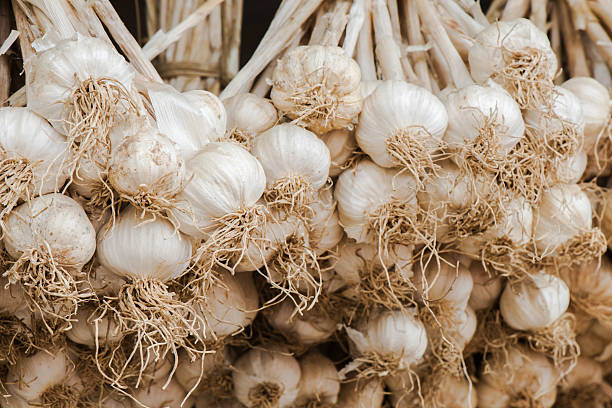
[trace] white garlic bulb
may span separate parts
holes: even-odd
[[[235,398],[248,408],[254,408],[264,406],[272,406],[280,408],[291,407],[297,396],[301,375],[300,363],[287,352],[281,349],[267,350],[259,348],[253,348],[238,358],[235,364],[233,374],[234,392]]]
[[[212,283],[204,289],[204,295],[202,299],[196,299],[196,312],[202,316],[205,328],[204,337],[209,341],[214,341],[240,332],[250,325],[257,313],[259,306],[258,294],[250,273],[244,273],[233,275],[226,271],[220,271]]]
[[[607,122],[610,116],[610,96],[606,87],[593,78],[587,77],[574,77],[564,82],[561,87],[569,90],[577,97],[581,104],[585,122],[584,133],[584,141],[583,150],[591,154],[599,136]]]
[[[248,209],[253,207],[264,191],[266,179],[263,169],[258,160],[242,147],[229,142],[215,142],[208,144],[186,163],[188,182],[183,189],[176,197],[177,203],[171,214],[179,221],[179,229],[184,233],[196,238],[203,238],[218,226],[217,220],[227,215],[239,212],[243,209]]]
[[[79,308],[74,318],[71,329],[66,332],[66,336],[75,343],[87,346],[91,349],[96,349],[97,346],[116,342],[121,339],[122,335],[121,330],[115,321],[108,315],[99,316],[90,308]]]
[[[320,135],[334,129],[346,128],[359,113],[361,109],[362,100],[360,90],[361,72],[358,64],[339,47],[314,45],[296,47],[279,60],[273,74],[273,85],[271,93],[271,98],[277,109],[298,123]]]
[[[335,247],[342,239],[344,235],[344,231],[340,225],[337,211],[335,209],[335,204],[332,189],[321,189],[318,193],[315,200],[310,204],[310,208],[311,214],[308,220],[309,236],[309,241],[319,255],[320,254]]]
[[[183,403],[187,393],[178,382],[172,380],[167,383],[164,381],[157,381],[140,387],[135,391],[131,405],[132,408],[139,408],[143,406],[151,408],[179,408],[193,404],[193,400],[189,399]]]
[[[393,264],[392,260],[387,258],[385,255],[379,254],[376,246],[372,244],[358,243],[349,240],[345,240],[340,243],[338,250],[338,258],[334,266],[335,271],[344,281],[348,286],[358,286],[361,280],[360,276],[360,272],[364,271],[371,266],[381,267],[381,256],[385,263],[385,267],[390,268]]]
[[[68,160],[68,145],[64,136],[60,135],[48,122],[27,108],[0,107],[0,163],[2,167],[3,182],[0,188],[0,206],[9,208],[17,204],[18,200],[25,199],[27,193],[32,197],[57,191],[67,180],[68,174],[62,168]],[[4,217],[4,211],[0,213]]]
[[[68,357],[63,351],[51,350],[41,350],[29,356],[23,356],[17,360],[17,364],[10,366],[7,376],[5,385],[6,389],[10,395],[17,397],[29,403],[40,403],[44,393],[57,385],[63,384],[70,369],[70,362]],[[28,407],[32,405],[24,405]]]
[[[151,280],[163,282],[180,277],[186,270],[192,254],[191,242],[184,236],[176,231],[168,221],[159,218],[155,219],[150,215],[140,216],[139,212],[133,207],[129,207],[122,212],[113,226],[109,226],[108,230],[100,233],[98,238],[97,257],[101,265],[118,275],[133,280]]]
[[[393,408],[409,408],[421,405],[421,398],[424,398],[424,407],[448,408],[473,408],[478,407],[478,397],[474,385],[469,383],[465,378],[446,373],[427,373],[427,377],[421,380],[419,391],[416,390],[417,386],[412,386],[415,380],[410,378],[410,374],[406,373],[402,375],[389,376],[385,378],[385,382],[390,392],[390,398]]]
[[[568,309],[570,298],[570,291],[566,284],[559,277],[540,271],[515,284],[508,284],[501,295],[500,302],[500,311],[505,322],[515,330],[537,330],[546,328],[555,322]]]
[[[380,167],[370,160],[362,160],[354,168],[345,170],[338,179],[334,193],[338,204],[340,222],[343,226],[348,237],[353,239],[360,243],[377,243],[379,238],[394,240],[393,236],[389,238],[382,236],[388,232],[389,225],[376,226],[378,219],[383,218],[396,219],[409,218],[416,214],[418,206],[415,194],[417,189],[415,179],[411,175]]]
[[[148,93],[154,112],[157,125],[160,132],[176,143],[185,160],[189,160],[199,151],[210,142],[223,139],[226,128],[226,113],[222,102],[212,93],[205,91],[197,90],[180,93],[171,86],[163,84],[149,84]]]
[[[33,58],[27,93],[28,107],[47,119],[59,132],[65,134],[69,133],[66,114],[70,111],[74,96],[80,93],[83,98],[89,97],[83,91],[90,93],[90,97],[100,96],[108,99],[104,106],[110,105],[114,109],[128,109],[125,105],[121,106],[117,103],[129,92],[136,73],[135,69],[116,51],[110,43],[98,38],[79,36],[75,39],[61,40],[57,45],[42,52]],[[79,91],[80,86],[85,89]]]
[[[318,191],[327,182],[331,160],[329,150],[325,144],[313,133],[293,124],[282,124],[273,127],[256,138],[252,150],[253,154],[260,162],[265,172],[267,184],[266,198],[268,202],[280,203],[284,204],[290,208],[290,212],[295,208],[300,211],[312,201],[314,192]]]
[[[385,392],[382,381],[378,378],[373,378],[368,380],[347,382],[342,385],[338,403],[338,406],[344,407],[365,408],[382,408]]]
[[[566,375],[561,383],[561,388],[564,390],[568,390],[574,388],[578,388],[585,387],[592,384],[600,384],[603,380],[603,368],[601,363],[593,359],[583,356],[579,356],[573,369]]]
[[[458,310],[452,319],[455,324],[450,327],[446,328],[444,334],[457,350],[463,351],[468,343],[470,342],[474,335],[478,324],[478,320],[474,311],[471,307],[467,306],[464,310]]]
[[[361,92],[362,96],[364,99],[371,95],[378,86],[384,82],[383,80],[364,80],[361,84]]]
[[[545,105],[549,92],[543,91],[552,89],[552,81],[557,74],[558,66],[557,58],[545,33],[538,28],[529,20],[521,18],[508,21],[498,21],[489,25],[476,35],[474,43],[469,50],[468,57],[471,75],[477,83],[483,83],[490,78],[501,84],[515,99],[521,108]]]
[[[278,115],[276,109],[272,103],[268,100],[251,93],[242,93],[223,100],[224,107],[227,113],[227,137],[241,144],[249,150],[252,145],[254,138],[272,127],[278,122]]]
[[[340,390],[340,381],[338,373],[332,361],[319,353],[315,352],[310,352],[299,360],[301,371],[301,376],[298,395],[295,401],[295,405],[300,406],[308,406],[309,403],[317,403],[323,405],[328,404],[336,404]]]
[[[119,292],[121,288],[126,282],[124,278],[114,273],[108,269],[98,264],[90,274],[88,282],[98,295],[112,296],[116,296]]]
[[[581,150],[566,157],[555,157],[552,161],[552,172],[547,174],[547,180],[549,185],[553,185],[557,183],[574,184],[578,183],[587,168],[588,158],[586,152]]]
[[[362,330],[357,330],[347,327],[347,335],[354,345],[356,353],[366,357],[370,355],[385,356],[385,359],[391,359],[398,369],[407,369],[414,363],[418,362],[424,354],[428,343],[425,329],[422,323],[416,318],[414,310],[403,311],[387,311],[372,315],[364,322]]]
[[[336,323],[325,311],[318,307],[305,311],[301,314],[296,313],[296,309],[294,304],[290,299],[285,299],[284,301],[264,311],[264,315],[272,327],[298,343],[304,345],[313,345],[321,343],[329,339],[336,330]]]
[[[521,111],[518,105],[504,89],[494,86],[471,85],[457,90],[449,91],[445,99],[445,105],[448,115],[448,127],[443,139],[450,149],[458,151],[464,159],[473,156],[473,160],[503,160],[510,151],[524,135],[525,128]],[[481,158],[484,154],[487,158]]]
[[[592,207],[587,195],[576,184],[560,184],[543,191],[539,204],[534,210],[534,221],[533,238],[537,249],[543,256],[556,254],[559,248],[575,236],[589,231],[592,226]]]
[[[473,262],[469,267],[473,282],[473,288],[471,294],[470,293],[469,305],[475,311],[483,310],[493,306],[501,294],[503,282],[500,276],[490,276],[488,272],[483,267],[481,263]]]
[[[473,286],[471,274],[467,268],[460,264],[454,265],[449,264],[445,259],[440,262],[430,262],[425,270],[417,272],[413,280],[415,286],[419,294],[425,299],[431,302],[443,302],[457,309],[464,309],[467,305]]]
[[[153,129],[146,129],[124,140],[112,153],[108,175],[108,180],[121,196],[130,201],[133,205],[154,211],[163,211],[169,204],[169,200],[180,191],[184,182],[185,171],[184,162],[175,144],[169,139]]]
[[[365,99],[363,108],[359,118],[359,123],[355,136],[359,147],[370,156],[373,161],[380,166],[385,167],[403,166],[416,177],[423,174],[424,169],[433,165],[433,156],[442,148],[442,139],[447,128],[448,116],[445,107],[439,99],[426,89],[401,81],[384,81]]]
[[[231,363],[231,355],[229,347],[223,347],[215,351],[206,353],[193,360],[189,357],[188,353],[183,350],[179,353],[178,363],[173,379],[177,381],[185,390],[193,391],[196,396],[206,391],[203,387],[205,384],[204,380],[210,376],[218,374],[220,370],[228,369]]]
[[[353,156],[357,148],[355,137],[353,132],[346,129],[341,129],[339,130],[333,130],[320,136],[330,151],[331,164],[329,174],[330,177],[336,177],[342,172],[347,163]]]

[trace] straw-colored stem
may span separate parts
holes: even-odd
[[[112,42],[104,28],[103,24],[100,21],[91,7],[87,4],[86,0],[69,0],[72,5],[72,7],[76,12],[76,18],[81,21],[85,22],[90,32],[96,37],[104,40],[110,44],[112,44]]]
[[[541,30],[545,32],[547,31],[547,12],[548,0],[531,0],[530,18],[537,27]]]
[[[8,99],[10,92],[10,74],[9,57],[6,55],[0,55],[0,106],[4,106]],[[10,30],[10,4],[7,0],[0,3],[0,41],[4,41],[9,36]]]
[[[560,65],[563,52],[563,44],[561,30],[561,17],[560,2],[553,5],[551,12],[550,29],[550,40],[551,46],[556,56]],[[567,74],[565,70],[561,70],[559,74],[555,79],[555,83],[559,84],[565,81]]]
[[[158,6],[159,2],[154,0],[146,0],[147,28],[147,34],[149,38],[158,30],[159,26]]]
[[[493,0],[493,1],[489,7],[488,11],[487,9],[486,17],[489,22],[493,22],[499,20],[502,12],[507,1],[508,0]]]
[[[339,1],[334,4],[334,8],[322,16],[319,34],[313,43],[311,38],[311,44],[316,44],[333,46],[337,46],[339,43],[349,18],[348,14],[350,6],[350,3],[346,1]],[[312,32],[318,31],[316,26]]]
[[[149,60],[145,55],[137,42],[126,27],[113,7],[109,0],[96,0],[94,4],[94,8],[99,17],[105,25],[113,38],[137,70],[147,79],[153,82],[163,82],[161,78]]]
[[[401,52],[392,32],[390,16],[384,0],[374,0],[372,10],[373,23],[376,45],[376,56],[380,67],[382,71],[383,79],[388,80],[405,80],[406,78],[401,62]]]
[[[586,30],[588,22],[591,13],[589,5],[586,0],[574,0],[568,1],[566,0],[568,5],[571,7],[573,26],[578,30]]]
[[[360,31],[363,26],[365,18],[365,0],[354,0],[349,13],[349,20],[347,24],[345,36],[342,47],[348,55],[352,57],[354,55]]]
[[[406,24],[408,33],[409,45],[418,46],[424,45],[424,41],[420,26],[420,21],[416,4],[413,0],[404,0],[404,8],[406,11]],[[432,90],[430,73],[427,61],[426,53],[422,51],[417,51],[410,54],[414,63],[415,72],[422,86],[431,91]]]
[[[575,16],[579,14],[586,14],[586,25],[585,30],[590,39],[597,45],[599,51],[609,67],[612,68],[612,40],[606,31],[599,22],[599,20],[593,15],[588,7],[588,4],[580,2],[576,4],[572,2],[568,4],[574,13],[574,23],[576,28],[580,29]]]
[[[221,76],[223,84],[227,84],[235,76],[239,70],[240,58],[241,28],[243,9],[243,0],[232,0],[232,13],[230,37],[228,42],[229,44],[229,48],[222,64],[222,71]]]
[[[483,11],[479,0],[457,0],[465,10],[468,11],[474,20],[484,26],[488,25],[489,23]]]
[[[439,48],[442,57],[449,68],[451,77],[454,84],[458,89],[474,83],[461,57],[453,45],[432,4],[426,0],[417,0],[417,4],[423,25],[430,34],[433,40]]]
[[[357,52],[356,59],[361,69],[362,80],[376,80],[377,76],[374,56],[373,52],[372,35],[371,0],[366,0],[365,9],[365,17],[362,29],[360,32],[357,47]]]
[[[507,21],[526,16],[528,10],[530,5],[530,0],[508,0],[502,12],[500,20],[503,21]]]
[[[609,68],[600,52],[598,48],[588,36],[584,38],[585,50],[587,54],[587,58],[591,63],[591,70],[595,79],[609,89],[612,89],[612,74]]]
[[[565,2],[559,2],[558,6],[559,14],[559,26],[560,26],[566,53],[568,70],[571,77],[582,76],[590,76],[590,73],[581,38],[581,32],[576,30],[573,26],[571,19],[569,10]]]
[[[598,17],[608,30],[612,30],[612,0],[599,0],[597,1],[593,1],[589,3],[589,5],[594,14]]]
[[[450,70],[444,58],[440,49],[436,43],[433,43],[430,51],[434,69],[437,75],[437,84],[439,89],[443,89],[449,86],[453,86],[453,80],[451,75]],[[427,37],[428,41],[433,41],[428,32]]]
[[[475,20],[460,7],[455,1],[451,0],[440,0],[440,4],[443,6],[446,11],[461,27],[465,32],[467,34],[473,37],[485,28],[485,26]]]
[[[388,11],[390,18],[391,26],[394,38],[401,43],[401,36],[400,25],[398,5],[398,1],[386,1]]]

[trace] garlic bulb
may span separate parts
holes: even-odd
[[[250,273],[244,273],[233,275],[226,271],[220,271],[213,282],[203,290],[204,296],[200,299],[196,299],[196,312],[202,316],[205,328],[204,337],[209,341],[214,341],[238,333],[251,324],[257,313],[259,306],[258,295]]]
[[[298,124],[307,128],[318,134],[322,134],[331,130],[344,128],[348,127],[361,110],[362,100],[360,90],[361,72],[358,64],[340,48],[332,46],[311,45],[296,47],[279,60],[273,74],[273,85],[271,93],[271,99],[278,110],[292,119]]]
[[[508,21],[500,21],[490,24],[477,34],[474,42],[468,53],[468,57],[471,75],[477,83],[482,83],[491,78],[502,85],[513,97],[518,103],[521,108],[545,106],[552,90],[552,81],[557,74],[558,68],[557,58],[545,33],[538,29],[530,20],[520,18]]]
[[[138,388],[135,393],[131,405],[134,408],[139,408],[143,406],[151,408],[181,408],[184,406],[189,406],[194,403],[190,398],[183,404],[187,392],[175,381],[173,380],[167,383],[163,382],[155,382]]]
[[[474,385],[470,384],[465,378],[456,376],[445,372],[435,373],[428,373],[421,381],[420,387],[414,384],[414,379],[409,378],[408,373],[401,376],[389,376],[384,379],[390,391],[390,399],[394,408],[408,408],[416,406],[443,408],[474,408],[478,406],[478,397]],[[409,389],[419,387],[418,393],[416,389]],[[423,397],[424,404],[420,404]]]
[[[98,264],[92,272],[90,272],[89,283],[94,290],[99,295],[114,296],[118,294],[121,288],[126,282],[124,278],[112,272],[106,268]]]
[[[222,139],[225,133],[227,117],[222,103],[213,93],[197,90],[180,93],[170,86],[163,84],[149,84],[148,93],[153,109],[159,131],[173,141],[178,147],[185,160],[189,160],[199,151],[210,142]]]
[[[588,160],[587,155],[583,150],[581,150],[566,157],[555,157],[552,161],[552,168],[550,173],[547,173],[548,184],[553,185],[557,183],[574,184],[580,180],[586,169]]]
[[[467,306],[464,310],[458,310],[453,320],[456,324],[445,330],[445,335],[457,350],[463,351],[468,343],[470,342],[474,335],[478,324],[478,320],[474,311],[471,307]]]
[[[449,264],[449,261],[442,259],[441,262],[430,262],[424,271],[420,271],[416,273],[413,281],[418,293],[427,301],[433,303],[442,302],[454,308],[461,309],[465,309],[467,305],[473,286],[472,276],[469,270],[460,264],[455,265]]]
[[[61,167],[68,161],[67,144],[65,138],[61,135],[46,121],[27,108],[13,108],[5,107],[0,109],[0,170],[2,174],[3,182],[0,186],[0,219],[4,217],[17,204],[19,200],[56,191],[64,184],[68,175]]]
[[[338,406],[343,407],[366,408],[382,408],[385,393],[382,381],[378,378],[373,378],[368,380],[347,382],[342,385],[338,403]]]
[[[558,254],[562,246],[568,246],[573,238],[590,232],[592,225],[592,207],[587,195],[576,184],[560,184],[547,189],[542,193],[539,205],[534,212],[534,222],[533,237],[536,248],[542,256]],[[580,245],[581,241],[575,244]]]
[[[299,387],[298,395],[295,401],[295,405],[300,406],[306,406],[315,408],[318,406],[326,406],[337,403],[338,397],[340,390],[340,381],[338,373],[333,362],[324,356],[316,352],[310,352],[302,357],[299,362],[301,370],[301,377]]]
[[[79,293],[77,286],[77,279],[81,269],[92,257],[96,248],[95,231],[81,206],[70,198],[60,194],[54,193],[38,197],[14,209],[5,222],[6,234],[4,238],[5,249],[10,256],[17,261],[5,273],[11,283],[19,282],[23,287],[28,299],[37,309],[52,316],[68,316],[74,312],[78,303],[89,295],[86,291]]]
[[[313,133],[292,124],[281,124],[272,128],[258,136],[255,140],[252,152],[262,165],[266,176],[267,188],[265,196],[267,202],[287,208],[289,212],[297,211],[303,213],[313,199],[314,192],[318,191],[327,181],[329,175],[330,161],[330,152],[326,145]]]
[[[469,301],[469,306],[476,311],[487,309],[493,306],[501,294],[503,283],[501,277],[495,276],[490,276],[488,272],[484,269],[480,263],[474,262],[470,265],[469,269],[472,276],[473,286]]]
[[[515,330],[537,330],[545,328],[554,323],[568,309],[570,298],[570,293],[566,284],[559,277],[540,271],[515,284],[508,284],[501,295],[500,302],[500,311],[505,322]]]
[[[299,344],[306,345],[313,345],[321,343],[329,339],[336,330],[336,323],[323,308],[315,306],[315,308],[304,312],[301,314],[296,313],[296,309],[294,304],[290,299],[285,299],[284,301],[265,310],[264,315],[271,326],[288,338]]]
[[[340,221],[348,237],[355,240],[359,243],[376,243],[380,240],[391,243],[404,243],[407,239],[414,240],[415,232],[413,224],[417,212],[418,206],[415,194],[417,189],[416,181],[411,175],[380,167],[370,160],[362,160],[354,168],[345,170],[338,179],[334,193],[337,201]],[[401,223],[404,228],[394,228]]]
[[[405,311],[387,311],[372,315],[363,324],[363,330],[357,330],[347,327],[347,335],[354,345],[358,355],[372,359],[376,362],[383,359],[397,369],[401,370],[409,368],[413,363],[417,363],[424,354],[428,343],[425,329],[422,323],[416,318],[415,311],[409,309]]]
[[[242,145],[249,150],[252,146],[254,138],[272,127],[278,122],[278,115],[276,109],[272,103],[268,100],[251,93],[242,93],[223,100],[227,116],[227,132],[226,137]]]
[[[561,87],[569,90],[577,97],[580,102],[584,116],[585,125],[584,130],[584,141],[583,150],[591,154],[598,139],[610,116],[610,96],[607,89],[595,79],[588,77],[574,77],[564,82]]]
[[[100,345],[114,343],[120,339],[122,334],[121,330],[109,315],[97,316],[94,310],[90,308],[80,308],[74,318],[71,329],[66,332],[66,336],[75,343],[87,346],[91,349],[95,349]]]
[[[338,250],[338,258],[334,266],[335,271],[344,281],[347,285],[352,286],[359,285],[361,280],[360,276],[360,272],[365,270],[372,266],[380,266],[380,259],[376,245],[361,243],[357,243],[347,240],[345,240],[340,243]],[[385,259],[385,267],[390,268],[393,264],[391,259]]]
[[[301,375],[301,371],[299,363],[296,359],[283,350],[278,349],[272,350],[267,350],[259,348],[255,348],[248,351],[239,358],[234,365],[235,370],[233,372],[234,394],[237,399],[248,408],[254,408],[268,406],[281,408],[290,407],[297,397]]]
[[[446,95],[445,104],[448,115],[448,128],[444,136],[444,140],[450,149],[458,151],[462,159],[473,161],[477,163],[486,160],[484,168],[492,160],[498,161],[505,160],[506,156],[524,135],[525,129],[521,110],[517,104],[505,90],[496,86],[470,85],[458,90],[451,91]]]
[[[335,209],[335,204],[332,189],[323,189],[318,192],[315,199],[310,205],[311,215],[308,220],[309,236],[309,240],[319,255],[320,254],[335,247],[342,239],[344,235],[344,231],[340,225],[337,211]]]
[[[384,82],[383,80],[364,80],[361,84],[361,92],[362,96],[364,99],[371,95],[378,86]]]
[[[174,378],[185,390],[192,391],[194,395],[200,395],[206,392],[209,385],[207,379],[214,377],[218,377],[220,373],[230,369],[231,362],[231,355],[229,347],[226,346],[212,352],[205,353],[192,361],[188,354],[183,349],[179,354],[178,363]]]
[[[356,141],[353,132],[346,129],[342,129],[338,130],[333,130],[322,135],[321,138],[328,148],[330,152],[331,165],[329,172],[329,177],[337,177],[346,168],[354,154],[357,147]]]
[[[153,129],[146,129],[124,140],[112,153],[108,175],[108,181],[116,189],[120,196],[136,206],[152,212],[162,212],[170,205],[170,201],[183,187],[185,171],[183,160],[175,144],[168,138]]]
[[[172,210],[172,214],[179,222],[179,229],[184,233],[196,238],[205,238],[219,226],[224,217],[234,216],[236,218],[251,211],[264,191],[266,181],[264,171],[258,160],[247,151],[238,145],[228,142],[215,142],[207,145],[186,163],[188,182],[183,189],[176,197],[176,207]]]
[[[561,386],[563,390],[568,390],[574,388],[578,388],[585,387],[592,384],[600,384],[603,380],[603,368],[601,363],[590,358],[581,356],[577,359],[577,363],[573,369],[565,376]]]
[[[355,137],[360,148],[378,165],[384,167],[403,166],[415,177],[423,176],[427,168],[434,167],[434,157],[442,147],[442,139],[447,128],[448,116],[445,107],[439,99],[426,89],[402,81],[385,81],[369,96],[365,100]]]
[[[486,382],[480,382],[476,385],[476,389],[478,397],[478,407],[487,408],[505,408],[509,407],[511,396],[507,393],[501,389],[498,389],[497,387]]]

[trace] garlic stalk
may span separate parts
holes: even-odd
[[[38,197],[14,209],[5,222],[6,234],[3,241],[8,255],[16,261],[4,274],[11,283],[18,283],[22,286],[31,309],[42,313],[42,317],[50,330],[48,319],[67,319],[76,311],[79,303],[92,294],[87,290],[79,291],[77,284],[79,280],[83,280],[81,269],[92,257],[96,248],[94,228],[81,207],[75,201],[64,195],[54,193]]]
[[[68,174],[62,170],[62,165],[68,161],[67,144],[66,139],[61,135],[45,120],[27,108],[0,108],[0,171],[2,179],[0,186],[0,221],[8,214],[20,201],[56,191],[64,184],[67,179]]]
[[[333,362],[324,356],[316,352],[310,352],[299,360],[301,371],[301,376],[298,394],[294,404],[298,407],[304,407],[313,408],[330,406],[337,403],[338,397],[340,390],[340,381],[338,373]]]
[[[314,194],[326,184],[329,175],[330,161],[330,152],[326,145],[313,133],[292,124],[280,124],[261,134],[255,139],[252,151],[254,156],[259,160],[266,174],[267,187],[264,197],[270,205],[286,210],[290,214],[305,214],[309,205],[314,199]]]
[[[305,127],[318,134],[322,134],[334,129],[350,127],[352,120],[360,113],[362,102],[360,90],[361,73],[358,64],[339,47],[314,45],[296,47],[279,60],[273,74],[273,87],[271,93],[272,101],[279,111],[291,118],[297,124]]]
[[[277,124],[278,120],[278,115],[276,109],[272,103],[268,100],[251,93],[244,93],[235,95],[222,101],[227,113],[227,129],[226,136],[228,139],[238,143],[250,151],[252,147],[254,140],[257,136]]]
[[[448,116],[445,107],[439,99],[426,89],[401,81],[384,81],[365,99],[363,108],[359,118],[359,124],[355,135],[358,145],[378,165],[386,168],[400,166],[417,179],[423,178],[429,169],[435,168],[435,162],[443,146],[442,139],[447,128]]]
[[[233,373],[234,392],[235,398],[248,408],[271,407],[285,408],[292,406],[298,394],[301,376],[301,369],[298,361],[282,349],[267,350],[259,348],[255,348],[248,351],[239,358],[234,365],[235,369]]]

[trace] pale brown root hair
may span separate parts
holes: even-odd
[[[500,199],[493,194],[490,194],[485,197],[478,197],[475,202],[459,211],[451,211],[448,215],[448,221],[451,228],[451,235],[453,239],[460,239],[475,235],[484,232],[491,227],[495,225],[502,215],[503,207]]]
[[[140,367],[139,372],[138,384],[146,368],[153,364],[166,358],[169,353],[174,357],[174,366],[169,375],[168,382],[172,377],[178,363],[178,350],[182,348],[191,355],[199,355],[203,353],[204,346],[203,335],[203,321],[197,317],[192,308],[186,303],[178,299],[176,295],[169,291],[166,284],[158,281],[144,280],[136,280],[129,284],[124,285],[116,298],[106,298],[103,302],[104,313],[110,312],[123,333],[134,335],[133,346],[122,370],[126,369],[137,360]],[[118,378],[124,376],[121,371]],[[114,384],[117,384],[118,379],[114,379]]]
[[[561,276],[570,289],[571,301],[574,307],[578,310],[592,317],[598,319],[603,325],[612,326],[612,292],[608,284],[604,283],[610,281],[610,279],[605,279],[600,275],[607,271],[587,271],[573,270],[570,268],[563,271]]]
[[[554,365],[562,371],[562,375],[569,373],[574,367],[580,354],[580,347],[576,341],[575,328],[575,316],[570,313],[566,313],[550,326],[540,330],[532,331],[525,335],[530,346],[535,351],[540,352],[548,355],[553,361]]]
[[[299,216],[304,216],[311,212],[310,205],[315,199],[315,191],[310,182],[304,177],[300,175],[294,175],[281,178],[276,181],[273,186],[265,191],[263,196],[269,207],[285,211],[289,214],[295,214]]]
[[[567,158],[579,151],[582,147],[582,136],[579,134],[575,124],[554,117],[552,120],[560,120],[562,124],[560,132],[551,132],[545,128],[543,134],[544,138],[544,144],[551,158]]]
[[[249,402],[253,408],[275,408],[284,391],[282,386],[278,384],[269,382],[263,382],[250,389],[248,394]]]
[[[497,275],[509,278],[512,281],[518,281],[523,279],[529,275],[529,267],[525,263],[521,254],[524,249],[521,247],[516,247],[514,243],[508,238],[500,238],[484,242],[481,248],[480,259],[485,270],[490,276]]]
[[[599,228],[595,227],[588,231],[577,235],[573,237],[566,243],[563,246],[554,260],[557,265],[562,266],[577,266],[600,258],[607,251],[607,241],[605,236]]]
[[[517,344],[520,339],[518,333],[510,328],[504,323],[500,311],[496,309],[487,309],[476,312],[478,324],[474,336],[464,349],[463,356],[469,356],[478,353],[482,353],[486,371],[488,363],[488,359],[491,355],[495,357],[502,356],[507,358],[507,350],[509,346]]]
[[[415,297],[415,288],[411,281],[405,279],[398,274],[394,268],[385,271],[385,268],[379,268],[371,266],[359,272],[360,277],[359,292],[359,302],[363,307],[365,313],[378,307],[382,307],[388,310],[392,310],[403,309],[409,306],[416,304]]]
[[[398,356],[388,353],[370,352],[356,357],[339,372],[341,378],[346,378],[349,373],[353,373],[355,378],[360,380],[378,377],[384,377],[390,375],[397,375],[401,373],[407,373],[418,378],[418,375],[410,368],[401,368],[402,356]]]
[[[553,79],[548,71],[545,58],[541,50],[529,47],[514,51],[502,46],[501,49],[504,66],[502,70],[494,74],[493,79],[500,82],[505,89],[510,93],[519,105],[521,109],[540,109],[551,104],[554,87]]]
[[[276,294],[265,303],[274,304],[288,297],[295,305],[297,314],[311,309],[315,306],[322,291],[322,271],[315,250],[311,248],[306,237],[293,234],[282,243],[273,258],[260,272]]]
[[[266,223],[267,211],[265,207],[260,205],[254,205],[223,216],[214,221],[218,226],[210,236],[201,245],[196,251],[194,258],[199,276],[208,277],[215,265],[234,273],[236,267],[247,255],[247,251],[250,245],[255,245],[261,252],[263,260],[263,251],[270,243],[263,235]]]
[[[77,408],[81,406],[81,393],[74,387],[69,386],[65,384],[58,384],[45,391],[42,395],[40,403],[30,403],[31,406],[46,408]]]
[[[109,133],[114,124],[121,119],[122,114],[128,110],[136,110],[136,106],[128,92],[122,84],[111,78],[89,78],[84,81],[75,89],[70,97],[63,114],[67,125],[68,133],[67,137],[73,157],[68,166],[70,173],[77,176],[81,160],[89,160],[97,165],[102,169],[107,169],[109,163],[112,148]]]
[[[249,151],[251,151],[253,147],[254,143],[254,137],[251,133],[235,127],[228,130],[225,136],[222,140],[224,140],[235,143]]]
[[[21,198],[29,199],[31,185],[33,178],[33,168],[37,165],[24,158],[10,157],[0,146],[0,226],[6,217],[18,203]],[[0,237],[4,234],[0,233]]]
[[[79,285],[86,281],[86,276],[76,268],[68,265],[63,265],[51,255],[51,250],[46,243],[39,249],[31,249],[23,253],[4,274],[11,284],[20,284],[23,288],[31,311],[40,311],[42,320],[48,331],[52,334],[69,325],[70,318],[76,313],[78,304],[94,296],[93,292],[84,285]],[[76,276],[82,276],[84,280],[76,280]]]
[[[410,126],[406,128],[396,130],[391,136],[386,139],[386,148],[388,153],[398,165],[402,166],[404,170],[410,173],[420,183],[428,176],[430,172],[434,172],[440,167],[435,162],[442,159],[444,155],[429,146],[433,137],[423,126]],[[442,149],[443,145],[439,140],[439,149]]]
[[[34,333],[15,316],[6,314],[7,315],[0,315],[0,365],[4,364],[13,365],[17,363],[18,359],[22,356],[21,352],[27,350],[34,342]]]
[[[587,152],[589,158],[587,168],[584,175],[586,178],[603,176],[607,176],[610,174],[612,163],[612,116],[609,116],[607,120],[606,124],[598,135],[593,151]],[[593,165],[592,169],[588,166]]]
[[[226,400],[232,399],[234,395],[234,387],[231,368],[227,367],[222,367],[215,370],[201,380],[199,388],[206,390],[207,394],[213,397],[215,402],[220,402]]]

